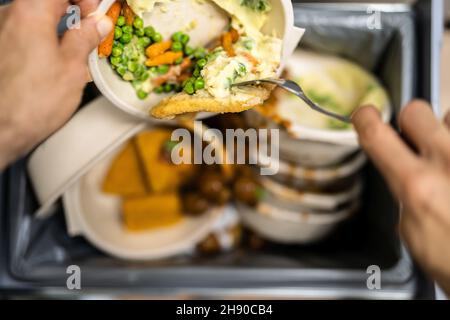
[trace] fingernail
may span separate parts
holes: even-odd
[[[97,26],[97,30],[100,35],[102,39],[106,37],[111,31],[113,27],[113,24],[110,18],[106,16],[103,16],[97,23],[96,28]]]

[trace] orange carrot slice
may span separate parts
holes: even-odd
[[[101,44],[99,45],[98,50],[98,54],[100,58],[103,58],[108,57],[111,55],[114,39],[114,27],[111,31]],[[113,25],[115,25],[119,16],[121,11],[122,5],[120,1],[116,1],[109,9],[106,14],[106,15],[112,19]]]
[[[155,43],[149,46],[146,50],[146,54],[148,58],[152,59],[157,57],[158,56],[159,56],[171,48],[172,44],[172,41],[170,40],[166,40],[168,41],[158,42],[160,43]]]
[[[167,64],[173,64],[175,61],[183,56],[183,54],[181,51],[177,52],[169,51],[153,58],[151,58],[146,61],[146,65],[149,67],[162,65]]]
[[[125,18],[126,24],[130,26],[132,25],[136,15],[126,1],[123,2],[123,7],[122,11],[123,15]]]
[[[233,43],[232,36],[230,32],[226,32],[222,37],[222,45],[225,51],[227,52],[228,56],[233,57],[236,55],[234,49],[232,45]]]

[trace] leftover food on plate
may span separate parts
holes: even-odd
[[[143,15],[165,5],[168,1],[127,0],[115,2],[106,14],[114,20],[115,29],[105,41],[98,48],[99,57],[109,59],[110,65],[123,80],[129,82],[140,99],[145,99],[151,94],[170,94],[149,111],[152,116],[158,118],[170,118],[183,113],[206,111],[211,112],[239,112],[261,104],[269,97],[272,87],[263,85],[251,87],[232,87],[232,83],[263,78],[275,77],[280,64],[282,45],[281,39],[275,34],[266,34],[261,31],[271,7],[269,0],[205,0],[198,3],[211,3],[225,13],[229,18],[229,24],[222,34],[215,35],[216,40],[203,47],[191,47],[190,42],[190,30],[193,22],[183,29],[172,34],[170,38],[165,38],[152,26],[145,23]],[[188,0],[170,0],[175,1],[190,1]]]
[[[364,105],[371,104],[381,111],[385,108],[389,108],[389,99],[386,91],[377,79],[369,72],[354,63],[339,57],[325,54],[320,54],[302,50],[297,50],[289,60],[286,66],[285,77],[296,81],[303,89],[306,95],[313,101],[326,109],[342,115],[351,115],[356,108]],[[287,128],[293,125],[298,125],[328,130],[346,130],[351,129],[351,125],[323,115],[311,109],[302,101],[295,96],[280,89],[276,89],[269,100],[267,100],[264,106],[258,107],[258,111]]]
[[[103,181],[102,192],[121,197],[121,210],[125,228],[130,231],[142,231],[156,229],[170,226],[182,221],[185,216],[197,216],[205,213],[214,207],[223,206],[235,197],[249,203],[256,203],[253,198],[258,196],[258,190],[247,177],[249,168],[242,166],[236,166],[231,177],[228,170],[224,170],[222,166],[213,165],[174,164],[171,159],[171,154],[178,142],[171,141],[172,129],[163,127],[141,132],[128,142],[112,161]],[[189,152],[181,148],[179,152]]]

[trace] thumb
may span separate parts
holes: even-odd
[[[94,15],[83,19],[79,28],[73,29],[66,32],[62,39],[61,45],[65,55],[73,59],[82,59],[83,63],[85,63],[91,51],[95,49],[100,43],[113,29],[113,24],[111,19],[106,16],[99,17]]]

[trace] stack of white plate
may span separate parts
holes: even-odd
[[[338,224],[352,216],[360,208],[363,183],[361,172],[367,160],[358,143],[357,135],[351,126],[336,122],[308,108],[303,102],[292,95],[276,92],[271,103],[263,108],[256,108],[245,113],[247,123],[253,128],[278,129],[279,140],[275,139],[276,135],[272,134],[268,141],[278,143],[279,154],[278,158],[263,156],[256,148],[249,151],[250,159],[259,173],[261,168],[268,164],[272,168],[278,168],[276,174],[269,176],[260,176],[260,182],[265,191],[264,196],[256,207],[250,207],[240,203],[238,207],[245,224],[266,239],[284,243],[310,243],[321,239],[328,235]],[[353,105],[372,103],[381,110],[382,118],[387,122],[392,114],[388,97],[379,82],[372,75],[353,63],[337,57],[302,51],[297,51],[287,64],[287,77],[299,82],[307,91],[322,96],[322,100],[330,100],[347,112],[352,112]]]

